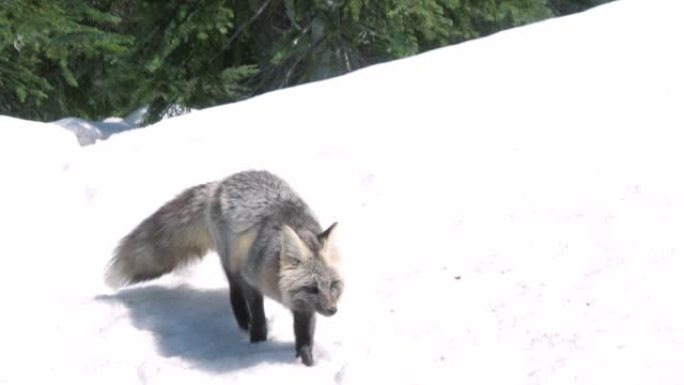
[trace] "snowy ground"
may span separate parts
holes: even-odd
[[[148,128],[115,135],[105,142],[81,148],[71,133],[50,125],[0,117],[0,168],[4,181],[0,209],[3,243],[0,276],[2,383],[183,384],[235,383],[368,384],[684,384],[684,311],[682,305],[684,258],[683,108],[684,94],[681,9],[678,1],[623,0],[575,16],[544,22],[340,77],[170,119]],[[291,315],[273,302],[268,302],[269,342],[251,346],[231,318],[226,285],[215,254],[186,271],[119,292],[110,291],[102,282],[102,272],[117,240],[154,209],[185,187],[221,177],[246,168],[267,168],[288,179],[318,213],[324,225],[339,220],[348,286],[336,317],[319,319],[315,351],[317,366],[308,369],[294,360]]]

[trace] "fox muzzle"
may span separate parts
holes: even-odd
[[[330,316],[334,315],[337,311],[337,307],[335,305],[331,305],[333,306],[318,309],[318,312],[323,315],[326,316]]]

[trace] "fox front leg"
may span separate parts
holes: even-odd
[[[296,357],[300,357],[303,364],[307,366],[312,366],[314,362],[312,354],[313,341],[313,337],[315,329],[315,313],[311,312],[300,312],[296,311],[293,312],[294,318],[294,328],[296,344]]]

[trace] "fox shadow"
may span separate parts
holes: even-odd
[[[101,301],[122,303],[129,309],[133,324],[138,329],[152,332],[158,350],[163,357],[179,357],[201,369],[214,372],[228,372],[269,362],[286,363],[295,363],[294,345],[289,343],[270,341],[254,344],[249,342],[248,334],[240,329],[234,319],[227,289],[200,290],[185,286],[171,288],[160,286],[145,286],[123,290],[113,295],[102,295],[95,298]]]

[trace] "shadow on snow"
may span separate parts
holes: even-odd
[[[239,329],[233,317],[228,289],[200,290],[185,285],[172,288],[157,286],[144,286],[125,289],[113,295],[101,295],[96,299],[107,302],[120,302],[129,308],[134,327],[150,332],[154,335],[158,350],[165,357],[179,357],[204,370],[223,372],[241,369],[265,363],[296,363],[293,343],[271,341],[255,344],[249,343],[248,334]]]

